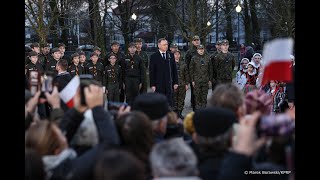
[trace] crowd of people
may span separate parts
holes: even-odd
[[[279,179],[290,180],[295,178],[295,113],[294,82],[280,82],[274,79],[265,85],[261,85],[260,80],[263,69],[262,54],[255,53],[250,57],[242,57],[236,77],[232,75],[236,63],[235,58],[228,50],[229,42],[225,39],[216,43],[217,51],[210,55],[201,43],[199,36],[193,36],[192,47],[183,55],[174,42],[168,51],[168,41],[161,38],[158,42],[159,50],[149,57],[145,52],[141,51],[142,43],[141,38],[129,44],[127,56],[121,53],[117,42],[112,43],[110,53],[104,58],[100,57],[101,49],[96,46],[87,61],[84,52],[78,50],[70,57],[64,57],[65,44],[61,44],[50,51],[47,44],[40,47],[36,42],[31,45],[32,50],[26,58],[25,115],[25,179],[39,180],[70,179],[121,180],[127,179],[142,180],[156,179],[165,180],[193,179],[197,180],[262,179]],[[92,77],[84,87],[78,87],[71,106],[62,101],[59,94],[75,76],[80,76],[88,73]],[[32,89],[31,72],[38,72],[40,79],[52,76],[52,91],[48,92],[40,88]],[[182,117],[186,92],[190,87],[193,111]],[[115,110],[110,110],[106,105],[108,101],[127,102]],[[207,100],[208,88],[212,88],[212,95]],[[294,59],[292,55],[292,69],[294,73]]]

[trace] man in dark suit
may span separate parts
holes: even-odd
[[[173,107],[173,89],[177,91],[178,85],[178,81],[176,65],[174,58],[168,51],[167,53],[168,47],[168,43],[166,39],[161,37],[158,41],[158,45],[159,51],[151,55],[150,58],[149,72],[150,78],[150,86],[153,92],[158,92],[163,94],[167,97],[169,105]]]

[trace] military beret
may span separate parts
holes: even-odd
[[[229,41],[226,39],[222,40],[221,40],[220,44],[225,44],[229,45]]]
[[[32,52],[29,52],[28,57],[34,56],[38,56],[38,53],[34,51],[30,51]]]
[[[193,122],[195,129],[196,133],[204,137],[215,137],[227,132],[227,130],[231,128],[233,124],[237,121],[237,118],[234,112],[228,109],[217,107],[209,107],[201,109],[200,109],[196,111],[193,117]]]
[[[175,43],[171,43],[170,45],[170,49],[171,47],[176,48],[179,46]]]
[[[132,110],[140,111],[145,113],[150,119],[151,120],[157,120],[163,117],[170,111],[169,106],[167,99],[167,97],[162,94],[158,93],[145,93],[136,97],[134,101],[132,106]]]
[[[90,57],[95,56],[99,57],[99,55],[97,53],[93,52],[90,54]]]
[[[131,42],[128,47],[130,47],[134,46],[135,48],[135,43]]]
[[[119,42],[115,41],[114,40],[111,44],[111,46],[115,45],[119,45]]]
[[[198,49],[204,49],[204,47],[201,43],[197,48]]]
[[[51,53],[60,52],[59,48],[56,47],[52,49],[51,52]]]
[[[101,48],[100,48],[96,46],[96,47],[93,48],[93,52],[94,51],[96,50],[101,51]]]
[[[137,42],[142,42],[142,39],[140,38],[136,38],[135,40],[135,44]]]
[[[67,46],[63,43],[59,43],[58,46],[59,47],[64,46],[62,47],[66,47]]]
[[[78,57],[80,55],[78,53],[74,53],[71,55],[71,59],[75,58],[73,57]]]
[[[40,47],[39,43],[35,42],[36,43],[33,43],[29,46],[32,48],[36,47]]]
[[[193,35],[193,40],[200,40],[199,36],[195,35],[194,37]]]

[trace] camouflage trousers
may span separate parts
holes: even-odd
[[[199,83],[195,82],[194,92],[195,100],[195,109],[203,108],[206,107],[207,103],[207,99],[208,91],[209,86],[208,83]]]
[[[185,85],[179,85],[177,90],[173,93],[174,103],[174,107],[173,107],[175,111],[183,111],[185,98],[186,94]]]

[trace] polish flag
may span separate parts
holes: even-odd
[[[292,62],[291,61],[290,55],[292,54],[293,46],[293,40],[290,38],[285,38],[283,39],[276,39],[269,42],[264,45],[263,54],[264,63],[262,83],[263,85],[265,84],[270,80],[287,81],[285,82],[292,81],[292,71],[290,66]]]
[[[60,91],[59,95],[62,100],[69,108],[73,108],[74,104],[73,103],[73,98],[75,95],[80,84],[80,80],[79,76],[75,76],[66,86],[65,88]]]

